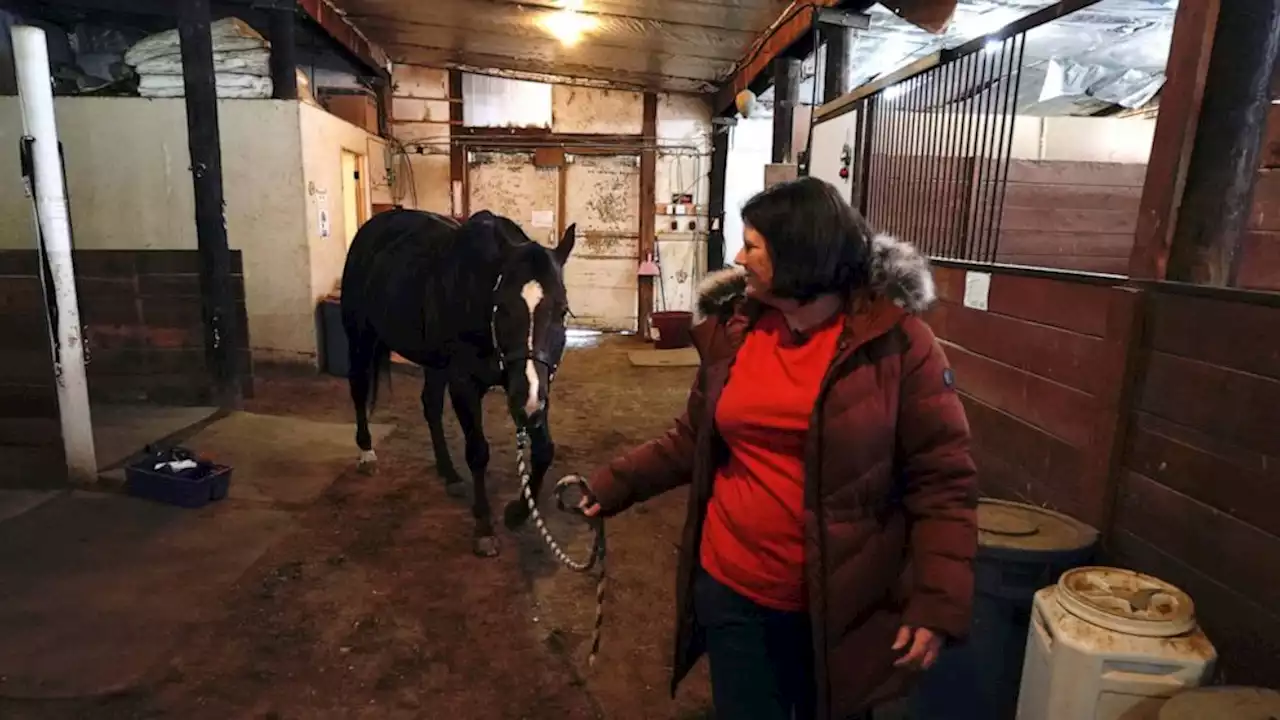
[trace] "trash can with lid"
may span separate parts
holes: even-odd
[[[972,623],[968,640],[945,649],[934,667],[922,674],[908,703],[911,720],[1012,720],[1015,715],[1032,600],[1038,589],[1054,584],[1063,571],[1090,563],[1097,548],[1098,530],[1067,515],[1033,505],[985,498],[978,505],[979,545],[975,562],[975,593]]]
[[[1161,707],[1178,692],[1201,685],[1210,676],[1217,657],[1213,646],[1198,627],[1191,597],[1165,581],[1127,569],[1108,567],[1080,567],[1065,572],[1056,585],[1037,591],[1027,640],[1017,720],[1157,720]],[[1199,717],[1227,720],[1227,715],[1204,715]]]

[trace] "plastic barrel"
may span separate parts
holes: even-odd
[[[1091,563],[1098,543],[1098,530],[1068,516],[1032,505],[983,498],[978,505],[979,545],[975,562],[975,593],[972,623],[968,640],[945,649],[933,667],[921,676],[909,702],[910,720],[1014,720],[1034,592],[1055,583],[1064,571]]]
[[[664,311],[651,313],[651,324],[658,331],[658,336],[654,343],[655,349],[677,349],[689,346],[692,342],[690,334],[692,323],[692,313],[685,311]]]

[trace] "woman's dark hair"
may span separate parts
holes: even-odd
[[[831,184],[812,176],[776,184],[754,196],[741,208],[742,221],[765,238],[773,266],[772,295],[806,303],[823,294],[834,292],[844,294],[867,283],[871,231],[868,224]]]

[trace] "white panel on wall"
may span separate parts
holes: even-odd
[[[843,147],[847,144],[852,152],[856,128],[857,112],[850,112],[814,126],[813,137],[814,151],[811,157],[810,175],[826,181],[836,186],[847,201],[851,201],[852,185],[852,170],[849,178],[842,179],[839,175]]]
[[[462,75],[463,93],[463,125],[477,127],[533,127],[550,128],[552,120],[552,86],[542,83],[466,73]]]

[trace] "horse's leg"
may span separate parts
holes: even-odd
[[[548,401],[543,423],[529,431],[531,447],[531,474],[529,489],[536,502],[540,495],[540,490],[547,472],[554,460],[555,454],[555,447],[550,430],[550,404]],[[518,528],[529,518],[530,512],[527,502],[522,494],[507,503],[504,509],[504,524],[510,529]]]
[[[355,409],[356,421],[356,442],[361,451],[358,463],[358,470],[363,473],[370,474],[375,471],[377,458],[372,446],[372,440],[368,425],[368,413],[371,373],[377,372],[374,362],[376,336],[371,329],[367,329],[354,331],[349,327],[346,332],[349,339],[348,362],[348,375],[350,394]]]
[[[444,400],[448,386],[447,372],[423,366],[425,379],[422,394],[422,400],[424,416],[429,426],[433,451],[438,472],[445,482],[446,492],[453,497],[465,495],[465,486],[453,463],[444,434],[443,421]]]
[[[490,456],[490,447],[484,435],[482,416],[482,406],[483,390],[480,384],[469,378],[461,378],[450,383],[449,391],[454,410],[465,435],[466,461],[473,480],[472,514],[475,522],[473,542],[473,552],[480,557],[493,557],[499,554],[500,546],[494,531],[486,486],[486,471]]]

